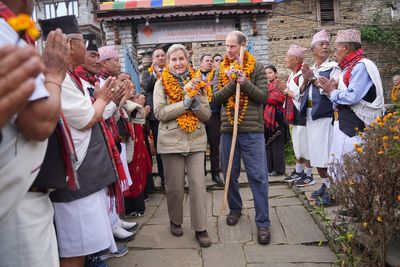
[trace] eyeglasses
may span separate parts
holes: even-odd
[[[77,40],[83,43],[86,49],[88,47],[89,41],[85,39],[75,38],[71,37],[73,38],[70,38],[68,39]]]

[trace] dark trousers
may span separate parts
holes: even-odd
[[[221,116],[220,112],[213,112],[209,120],[205,123],[207,136],[210,147],[210,151],[211,173],[214,174],[218,174],[219,172],[219,166],[220,162],[219,158],[220,150],[220,136]]]
[[[286,173],[285,172],[285,136],[284,131],[280,133],[277,138],[268,145],[266,145],[267,160],[268,166],[268,171],[270,172],[274,171],[280,174]]]
[[[253,195],[253,199],[255,207],[255,222],[258,227],[270,227],[269,211],[268,190],[269,186],[268,181],[268,173],[266,164],[265,139],[263,133],[238,133],[235,149],[229,187],[228,200],[229,207],[231,212],[238,213],[242,212],[243,204],[239,191],[239,184],[238,180],[240,173],[240,158],[242,157],[250,187]],[[232,139],[232,134],[225,133],[221,135],[221,165],[223,170],[224,176],[226,175],[229,158]]]
[[[158,131],[159,121],[157,120],[149,120],[149,122],[150,128],[153,134],[154,144],[154,146],[156,150],[156,158],[157,162],[158,174],[160,177],[162,182],[164,183],[164,182],[163,164],[160,156],[157,152],[157,147]]]
[[[143,192],[138,196],[133,198],[129,198],[125,197],[124,200],[125,210],[125,214],[129,214],[136,211],[137,212],[143,212],[145,211],[144,192]]]

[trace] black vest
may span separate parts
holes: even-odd
[[[104,137],[99,123],[96,123],[91,132],[91,137],[85,158],[84,159],[77,171],[79,179],[79,189],[74,191],[66,190],[57,190],[51,193],[50,197],[53,202],[68,202],[85,197],[106,187],[117,180],[117,177],[113,167],[112,160],[108,151],[106,141]]]
[[[312,107],[311,116],[314,121],[321,118],[331,118],[333,115],[333,104],[327,96],[320,93],[319,88],[312,83],[309,83],[301,99],[300,116],[306,118],[307,116],[307,103],[308,99],[309,91],[312,90]],[[333,69],[332,69],[318,73],[319,75],[330,79],[330,75]]]

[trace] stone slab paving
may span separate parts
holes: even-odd
[[[107,262],[110,266],[121,267],[180,267],[178,266],[187,267],[203,267],[202,258],[201,258],[197,249],[152,249],[150,250],[137,250],[131,251],[125,256],[121,258],[113,259],[108,260]]]
[[[204,267],[242,267],[246,265],[246,261],[244,253],[242,247],[238,244],[233,244],[219,243],[221,244],[216,244],[208,248],[202,249],[202,255]]]
[[[138,218],[124,218],[130,221],[134,220],[141,224],[135,239],[127,244],[130,251],[127,255],[121,258],[106,260],[111,267],[126,267],[130,266],[145,267],[185,267],[189,266],[212,267],[326,267],[336,260],[335,254],[325,244],[318,246],[319,241],[327,241],[296,195],[296,191],[289,185],[282,182],[284,176],[278,176],[270,177],[269,196],[271,228],[272,236],[270,245],[262,246],[257,243],[257,228],[254,221],[255,213],[252,193],[248,185],[246,174],[242,172],[240,178],[240,191],[243,202],[243,214],[238,224],[234,227],[226,225],[226,215],[229,211],[228,206],[223,217],[219,215],[224,192],[222,188],[212,185],[211,177],[207,177],[208,192],[207,197],[207,210],[208,230],[213,243],[210,248],[200,248],[194,237],[194,232],[190,226],[190,208],[188,194],[185,192],[183,205],[184,209],[183,229],[185,234],[181,237],[175,237],[170,234],[167,206],[165,195],[161,193],[151,194],[149,200],[146,204],[146,216]],[[319,184],[302,190],[308,191],[319,187]],[[289,167],[288,173],[292,171]]]
[[[326,239],[322,232],[307,212],[304,207],[300,206],[284,206],[280,207],[276,207],[277,214],[287,237],[288,244],[297,244],[316,243],[322,241],[326,241]]]
[[[335,256],[328,247],[309,246],[301,245],[274,245],[264,246],[249,244],[250,245],[245,245],[244,250],[246,257],[246,261],[249,263],[262,263],[266,264],[271,263],[330,263],[336,260]]]

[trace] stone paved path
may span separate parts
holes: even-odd
[[[181,237],[173,237],[169,231],[169,222],[165,195],[160,193],[152,194],[146,205],[146,213],[144,217],[133,219],[141,225],[134,240],[128,243],[129,252],[125,257],[106,260],[111,267],[236,267],[323,267],[330,266],[336,259],[335,255],[326,244],[326,239],[291,188],[282,182],[284,176],[270,177],[269,198],[272,239],[270,245],[264,246],[258,244],[256,240],[256,227],[254,221],[255,211],[251,191],[248,186],[245,173],[243,172],[240,179],[242,186],[240,190],[244,204],[243,214],[237,226],[232,227],[225,224],[226,217],[219,214],[223,196],[223,189],[213,187],[209,174],[207,178],[208,192],[207,204],[208,230],[213,243],[210,248],[200,248],[194,237],[194,233],[190,228],[189,207],[189,199],[185,196],[183,229],[185,234]],[[124,218],[128,221],[133,218]]]

